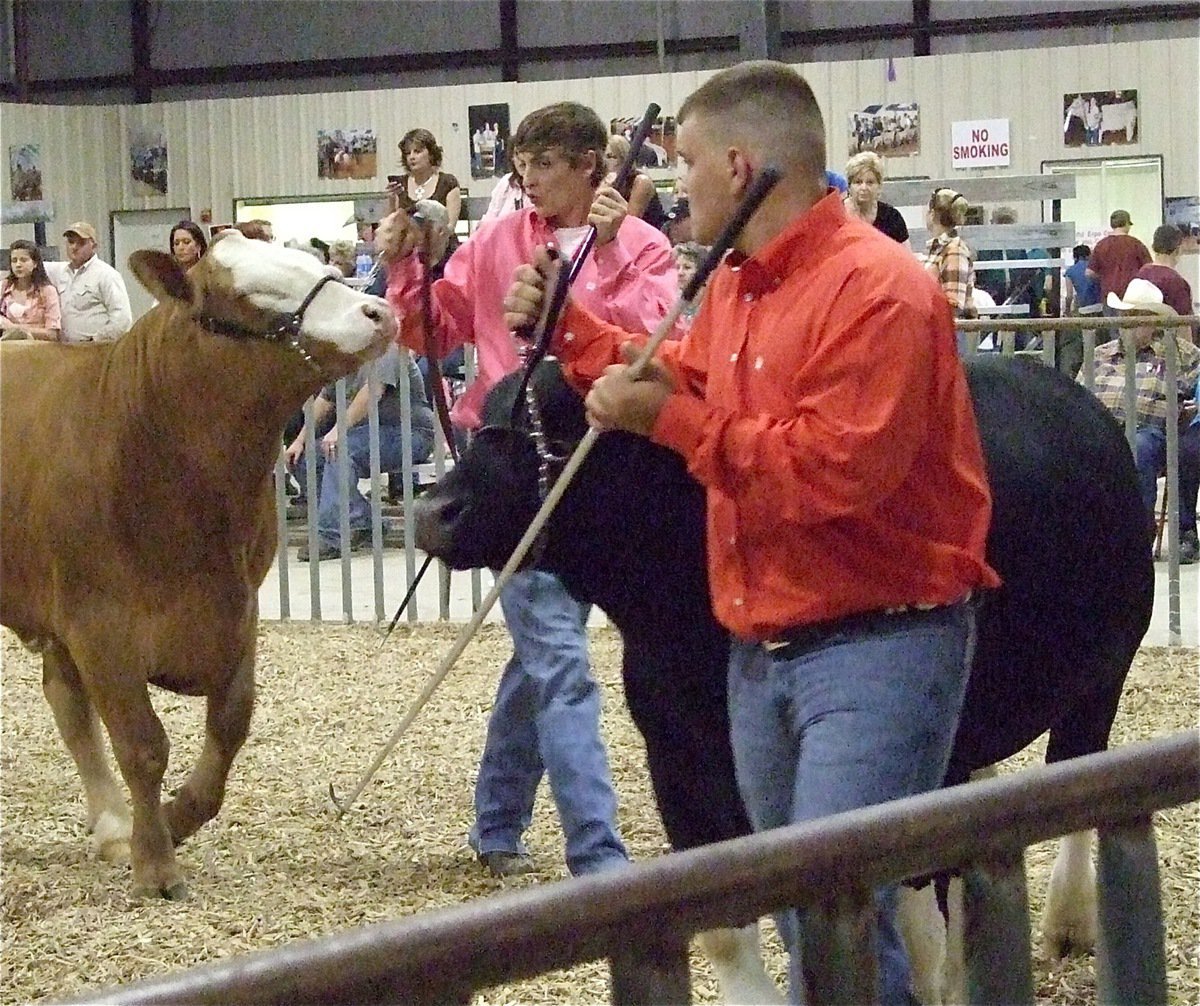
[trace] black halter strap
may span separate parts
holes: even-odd
[[[293,348],[311,365],[316,368],[316,363],[300,341],[300,331],[305,313],[322,288],[328,283],[336,281],[338,277],[328,274],[321,277],[303,299],[296,311],[281,316],[279,321],[264,331],[250,328],[233,321],[204,314],[197,316],[196,322],[212,333],[235,338],[257,339],[269,342],[284,342]]]

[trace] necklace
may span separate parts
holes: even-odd
[[[411,176],[413,184],[413,196],[414,200],[419,200],[424,199],[427,193],[427,187],[433,180],[434,176],[431,175],[424,183],[417,183],[415,177]]]

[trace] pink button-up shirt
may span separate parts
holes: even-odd
[[[477,349],[478,376],[450,413],[455,423],[471,429],[479,426],[482,401],[492,386],[519,366],[517,342],[504,324],[503,302],[517,267],[530,261],[537,245],[556,245],[555,232],[531,206],[493,221],[477,232],[452,255],[441,278],[432,286],[432,310],[437,353],[440,359],[465,342],[473,342]],[[625,217],[614,240],[593,249],[572,286],[571,297],[601,319],[633,332],[650,332],[668,312],[679,294],[675,266],[667,237],[638,218]],[[386,296],[400,317],[400,341],[418,353],[426,352],[420,305],[421,267],[414,254],[391,265]]]

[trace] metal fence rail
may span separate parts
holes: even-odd
[[[724,926],[743,925],[786,905],[812,908],[823,921],[812,936],[819,959],[840,963],[818,970],[810,1002],[859,1003],[872,966],[869,891],[882,884],[947,868],[965,869],[968,994],[970,1002],[1032,1002],[1029,917],[1024,895],[1023,851],[1029,844],[1094,827],[1100,828],[1100,941],[1097,965],[1097,1000],[1106,1003],[1167,1003],[1161,905],[1151,816],[1155,811],[1200,800],[1200,731],[1186,731],[1169,737],[663,857],[619,871],[565,881],[242,957],[79,997],[71,1002],[122,1004],[285,1004],[468,1003],[474,991],[599,959],[609,959],[614,1003],[689,1003],[687,944],[693,933]]]

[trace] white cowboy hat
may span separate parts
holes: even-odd
[[[1163,294],[1157,286],[1147,279],[1135,278],[1129,281],[1123,300],[1114,292],[1109,292],[1107,299],[1107,306],[1113,310],[1173,316],[1177,314],[1175,309],[1164,303]]]

